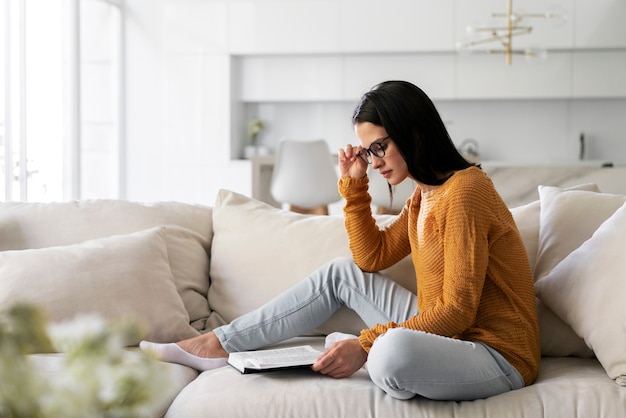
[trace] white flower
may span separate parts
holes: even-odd
[[[33,310],[24,309],[17,314],[11,313],[6,321],[0,315],[0,416],[9,416],[34,418],[61,417],[69,418],[98,417],[148,417],[168,395],[171,378],[166,368],[143,352],[125,350],[126,341],[132,336],[136,341],[137,328],[129,322],[109,323],[94,315],[81,316],[71,321],[49,325],[47,328],[37,321],[37,315],[33,315]],[[51,380],[28,361],[26,354],[38,344],[27,341],[30,336],[36,336],[44,341],[51,340],[54,349],[64,353],[63,370]],[[16,332],[17,328],[29,330],[25,333]]]

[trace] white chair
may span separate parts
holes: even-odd
[[[372,198],[372,203],[376,208],[378,214],[398,214],[402,209],[406,203],[407,199],[412,195],[417,186],[415,182],[408,178],[399,184],[393,187],[393,199],[390,203],[389,185],[385,179],[375,170],[370,167],[368,170],[369,184],[369,192]]]
[[[289,210],[300,213],[328,215],[328,205],[339,200],[337,171],[327,144],[324,140],[310,140],[304,141],[283,139],[278,144],[271,186],[272,197],[278,202],[288,206]]]

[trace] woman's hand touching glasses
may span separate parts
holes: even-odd
[[[359,157],[359,153],[363,152],[363,147],[359,145],[354,146],[349,144],[339,150],[338,155],[338,163],[341,177],[361,178],[365,176],[367,172],[368,164]]]

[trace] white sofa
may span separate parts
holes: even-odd
[[[84,311],[94,312],[109,320],[128,314],[145,325],[147,340],[166,342],[197,335],[256,307],[327,261],[338,256],[350,256],[341,216],[308,216],[283,211],[224,189],[212,207],[172,202],[150,204],[108,200],[40,204],[8,202],[0,203],[0,310],[21,298],[42,305],[53,320],[64,320]],[[334,380],[303,369],[244,376],[229,366],[200,374],[183,366],[170,364],[173,388],[162,395],[164,404],[155,406],[154,415],[180,418],[207,417],[525,417],[625,417],[626,405],[626,274],[626,196],[600,193],[594,185],[583,185],[579,191],[540,186],[538,201],[512,209],[535,272],[542,341],[542,361],[538,382],[523,389],[487,399],[470,402],[446,402],[417,398],[406,401],[393,400],[369,381],[366,368],[347,379]],[[363,325],[353,313],[344,309],[308,336],[303,336],[279,345],[307,342],[322,348],[324,333],[334,331],[358,333]],[[414,270],[408,258],[384,273],[415,290]],[[63,355],[35,354],[33,360],[57,379]],[[392,219],[386,215],[378,217],[380,225]]]

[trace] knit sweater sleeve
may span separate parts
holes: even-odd
[[[357,179],[346,177],[342,177],[339,182],[339,191],[346,201],[344,208],[345,226],[349,239],[349,244],[354,261],[363,271],[377,271],[385,269],[400,261],[409,254],[411,250],[408,235],[408,222],[405,210],[390,223],[381,229],[378,225],[371,212],[371,198],[368,192],[369,177]]]

